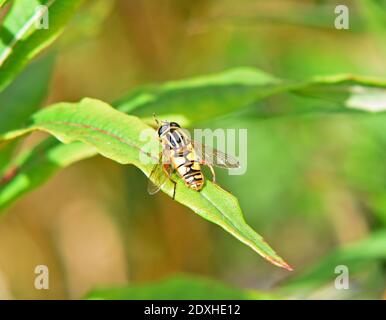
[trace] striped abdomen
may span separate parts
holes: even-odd
[[[197,161],[195,151],[190,143],[184,148],[177,150],[172,150],[171,159],[172,164],[176,170],[178,174],[184,181],[187,186],[192,189],[198,191],[202,189],[204,183],[204,179],[199,162]]]

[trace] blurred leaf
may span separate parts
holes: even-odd
[[[122,288],[97,289],[90,292],[85,299],[120,300],[198,300],[204,299],[205,300],[251,300],[268,300],[278,299],[277,296],[252,290],[242,290],[230,287],[220,282],[210,279],[202,277],[185,275],[179,275],[152,283]]]
[[[134,114],[153,122],[152,117],[154,111],[159,118],[176,121],[185,126],[195,124],[200,121],[209,121],[216,117],[227,115],[252,106],[256,111],[255,116],[274,116],[278,113],[265,110],[256,103],[273,95],[288,92],[303,96],[311,96],[322,101],[328,100],[324,104],[319,104],[314,112],[328,112],[357,111],[353,107],[350,92],[361,90],[374,90],[386,88],[386,81],[369,78],[346,75],[338,75],[313,78],[309,80],[296,82],[282,81],[262,71],[251,68],[239,68],[216,74],[169,82],[159,85],[148,86],[135,90],[130,94],[114,103],[115,107],[122,112]],[[7,180],[7,183],[0,188],[0,192],[7,192],[9,196],[0,205],[0,209],[9,205],[20,196],[38,186],[38,183],[12,185],[11,180]],[[27,152],[30,158],[22,156],[23,161],[28,161],[28,167],[32,172],[32,167],[41,172],[39,182],[43,183],[64,166],[52,163],[50,171],[44,171],[41,167],[35,153]],[[367,95],[366,99],[356,99],[355,108],[371,110],[374,100],[380,99],[378,90],[375,95]],[[67,156],[75,160],[80,160],[79,154],[69,155],[80,147],[72,149],[70,145],[64,147],[57,143],[47,144],[47,149],[40,151],[50,153],[56,148],[62,149],[68,147]],[[89,157],[98,152],[85,145],[80,153],[84,153]],[[285,111],[292,114],[300,113],[296,106],[291,110]],[[23,165],[19,162],[20,167],[17,174],[25,174]],[[13,189],[14,197],[6,190],[8,186]],[[14,167],[10,167],[10,173],[14,172]],[[352,108],[341,108],[347,105]],[[382,104],[383,100],[376,102]],[[357,93],[353,93],[354,98]]]
[[[11,140],[36,130],[43,131],[51,134],[64,143],[79,141],[89,145],[100,154],[121,164],[133,164],[143,171],[148,177],[154,164],[145,164],[141,156],[147,156],[149,160],[157,161],[147,151],[143,151],[143,143],[140,138],[141,133],[149,129],[155,132],[134,116],[129,116],[114,109],[101,101],[90,99],[85,99],[78,103],[60,103],[40,111],[31,117],[30,125],[26,128],[8,132],[0,136],[0,141]],[[208,181],[201,192],[194,191],[186,187],[181,179],[177,178],[177,191],[175,200],[185,205],[204,218],[220,226],[272,263],[278,266],[291,270],[291,267],[276,254],[263,239],[246,224],[242,215],[237,199],[224,190]],[[162,191],[172,197],[173,191],[173,185],[170,181],[162,187]],[[0,204],[7,199],[7,192],[3,190],[0,194]],[[22,179],[21,175],[17,175],[16,179]]]
[[[0,112],[1,116],[0,121],[0,134],[17,128],[24,124],[33,113],[41,104],[46,96],[54,61],[54,55],[51,54],[41,58],[36,61],[23,71],[9,87],[0,93]]]
[[[334,252],[326,257],[319,263],[307,271],[301,272],[299,276],[296,276],[285,285],[281,287],[284,291],[301,292],[305,293],[310,292],[328,282],[333,283],[337,275],[333,272],[337,266],[342,265],[347,266],[351,275],[359,270],[363,269],[371,262],[386,262],[386,231],[379,231],[360,241],[338,249]]]
[[[326,104],[324,108],[315,111],[320,111],[355,112],[355,110],[370,112],[382,112],[386,110],[386,81],[382,79],[344,74],[337,74],[339,75],[315,77],[303,85],[291,91],[296,94],[308,96],[318,99],[324,100]]]
[[[157,116],[168,119],[173,119],[185,126],[194,123],[211,119],[236,111],[266,97],[274,94],[281,90],[285,90],[286,84],[263,71],[251,68],[237,68],[228,71],[176,81],[172,81],[159,85],[147,86],[134,91],[127,96],[117,101],[113,105],[123,112],[133,114],[142,117],[147,117],[152,118],[153,113],[156,112]]]
[[[25,152],[11,165],[7,169],[7,173],[0,181],[0,209],[4,207],[10,202],[17,198],[27,190],[32,189],[42,184],[47,179],[45,178],[51,176],[60,168],[65,168],[73,163],[96,155],[94,149],[80,142],[76,142],[69,144],[58,144],[57,140],[53,138],[48,138],[32,149]]]
[[[26,192],[31,191],[44,183],[59,170],[81,160],[97,155],[96,150],[88,145],[78,142],[67,144],[63,144],[53,138],[49,138],[25,151],[14,161],[6,166],[4,172],[0,178],[0,210],[3,210],[15,201]],[[12,145],[15,142],[10,142],[1,149],[0,158],[9,159],[5,157],[8,146]]]
[[[303,81],[290,81],[278,79],[260,70],[251,68],[239,68],[212,75],[177,81],[167,82],[158,86],[150,86],[139,89],[113,104],[121,111],[143,117],[152,117],[153,111],[164,118],[175,119],[185,125],[210,120],[216,117],[239,111],[244,108],[252,106],[259,112],[258,102],[268,97],[279,94],[290,93],[309,96],[324,100],[328,98],[324,108],[313,109],[313,112],[331,112],[329,104],[339,111],[354,112],[352,97],[356,97],[363,92],[366,94],[366,99],[357,99],[355,109],[366,111],[383,111],[382,107],[376,110],[373,109],[374,101],[383,106],[385,102],[386,81],[381,79],[343,74],[328,76],[319,76]],[[270,115],[269,110],[260,110],[261,114],[265,116]],[[273,112],[272,115],[281,114],[280,110]],[[300,112],[294,108],[293,112]],[[289,112],[285,110],[281,112]]]
[[[4,6],[9,0],[0,0],[0,8]]]
[[[21,69],[35,56],[42,50],[54,41],[58,37],[68,20],[69,20],[83,0],[75,0],[71,1],[61,0],[15,0],[10,10],[3,21],[0,30],[0,92],[4,89]],[[37,10],[39,5],[46,5],[49,11],[49,29],[37,29],[35,23],[40,20],[42,16],[42,11]]]
[[[41,105],[46,95],[54,61],[54,55],[46,55],[33,63],[20,74],[13,83],[2,92],[0,92],[0,133],[8,131],[24,125],[27,120]],[[9,161],[16,144],[13,142],[2,146],[0,144],[0,175]]]
[[[353,87],[352,94],[347,101],[347,106],[351,108],[356,109],[362,110],[362,109],[373,112],[386,111],[386,89],[375,88]]]

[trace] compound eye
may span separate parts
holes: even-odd
[[[180,128],[180,125],[175,122],[171,122],[170,125],[172,127],[176,127]]]
[[[162,125],[158,130],[158,135],[161,136],[169,127],[169,125]]]

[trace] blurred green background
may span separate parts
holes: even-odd
[[[218,227],[209,223],[162,193],[150,197],[146,192],[147,178],[134,166],[122,166],[100,156],[80,162],[61,172],[42,187],[24,197],[8,210],[0,222],[0,298],[76,299],[99,287],[126,287],[146,285],[181,273],[214,279],[238,290],[251,289],[287,298],[353,299],[358,298],[380,299],[385,297],[386,217],[386,135],[384,114],[306,113],[291,116],[255,117],[256,105],[244,111],[205,123],[198,123],[193,127],[228,128],[248,128],[248,171],[243,176],[229,176],[217,169],[219,183],[238,198],[248,223],[264,237],[296,270],[292,273],[272,266]],[[87,2],[58,41],[48,51],[56,58],[45,105],[60,101],[77,101],[86,96],[112,102],[136,86],[221,71],[232,67],[247,66],[257,67],[282,78],[297,79],[343,72],[386,77],[386,1],[365,1],[281,0],[267,1],[195,0],[98,0]],[[334,106],[333,99],[302,98],[287,94],[263,100],[261,106],[270,110],[308,108],[322,104]],[[50,290],[36,290],[33,285],[35,265],[46,264],[50,270]],[[334,9],[337,4],[346,4],[350,10],[350,30],[336,30]],[[341,264],[350,266],[350,290],[336,290],[334,268]],[[39,140],[41,135],[33,134],[26,144]],[[192,290],[187,282],[186,291]]]

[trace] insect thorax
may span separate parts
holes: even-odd
[[[181,130],[177,129],[171,129],[164,134],[163,133],[162,139],[165,145],[170,149],[176,150],[185,148],[188,145],[187,140],[184,134]]]

